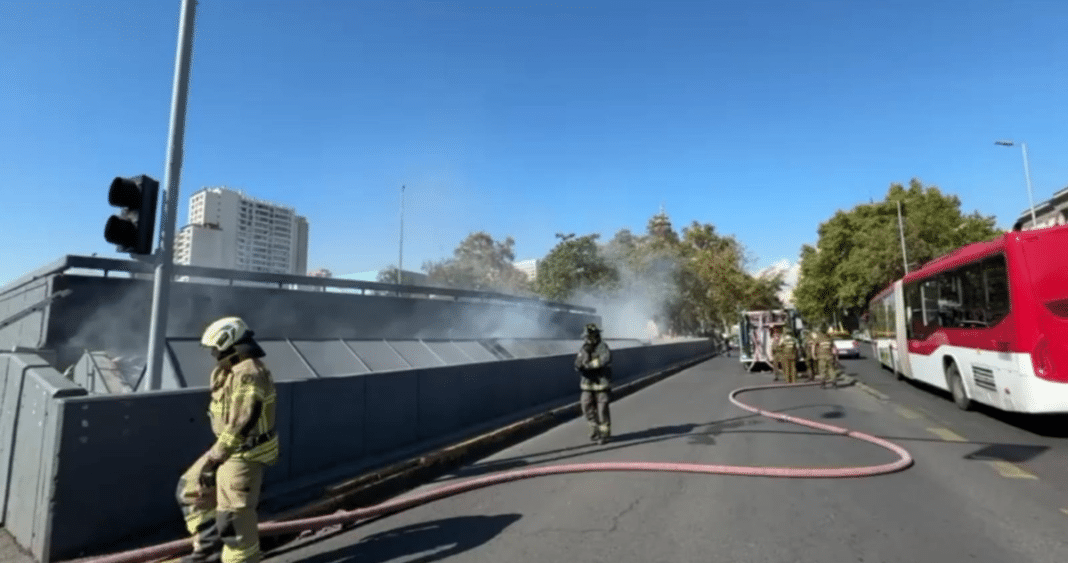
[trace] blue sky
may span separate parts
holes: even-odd
[[[993,145],[1000,138],[1027,142],[1036,203],[1068,184],[1065,90],[1068,3],[1060,1],[860,1],[744,0],[627,2],[563,1],[199,1],[180,195],[179,227],[188,220],[188,195],[205,185],[226,185],[297,209],[311,221],[309,268],[327,267],[338,274],[379,269],[397,262],[400,185],[406,187],[404,267],[448,257],[461,240],[475,230],[515,239],[517,259],[541,258],[556,244],[556,232],[600,233],[605,240],[624,227],[640,233],[662,204],[678,230],[694,221],[714,224],[721,233],[736,235],[757,258],[756,268],[797,258],[801,244],[816,242],[818,225],[838,210],[883,197],[890,184],[915,178],[961,197],[964,211],[995,215],[1004,229],[1028,206],[1021,150]],[[125,257],[103,240],[108,185],[114,176],[147,173],[163,181],[180,2],[0,0],[0,237],[0,284],[69,253]]]

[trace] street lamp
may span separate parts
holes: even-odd
[[[1037,221],[1033,202],[1031,182],[1026,147],[1026,143],[1021,142],[1021,144],[1025,173],[1025,177],[1027,184],[1032,222],[1032,228],[1037,228]],[[1007,146],[1012,146],[1015,144],[1013,141],[1005,140],[994,141],[996,145]]]

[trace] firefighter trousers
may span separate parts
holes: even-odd
[[[606,389],[604,390],[582,390],[580,401],[583,413],[592,428],[594,428],[600,436],[606,438],[611,435],[610,398],[610,390]]]
[[[216,469],[216,487],[205,488],[200,485],[199,477],[208,457],[205,453],[178,479],[177,498],[183,513],[187,530],[192,535],[195,560],[213,561],[217,559],[221,550],[221,563],[257,563],[262,559],[259,542],[257,510],[263,477],[264,464],[238,459],[229,459]]]
[[[783,373],[785,378],[788,383],[793,383],[796,381],[797,373],[797,365],[795,356],[785,356],[780,359]]]

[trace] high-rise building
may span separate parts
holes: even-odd
[[[175,262],[180,264],[231,269],[246,271],[306,275],[309,224],[305,217],[298,216],[293,208],[256,199],[241,192],[224,187],[206,187],[191,195],[189,206],[189,223],[177,233],[175,243]]]
[[[536,279],[537,267],[539,261],[536,259],[530,259],[514,262],[513,263],[514,267],[526,275],[528,281],[533,281]]]

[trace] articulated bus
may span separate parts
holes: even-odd
[[[1026,413],[1068,413],[1068,225],[1006,233],[988,241],[968,245],[930,262],[900,279],[871,299],[868,317],[874,353],[882,365],[903,378],[910,378],[950,392],[958,407],[967,410],[976,402],[1002,410]]]

